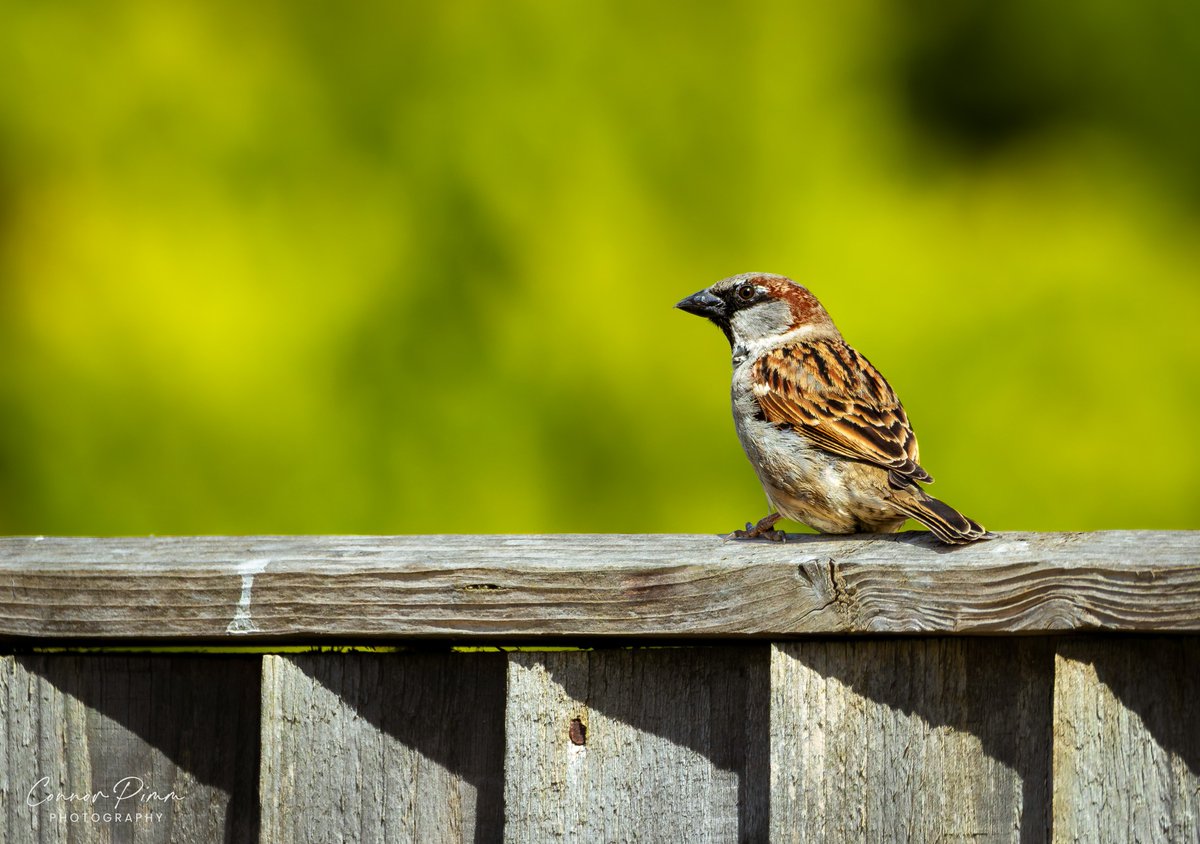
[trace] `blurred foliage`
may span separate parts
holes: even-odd
[[[736,442],[728,412],[728,351],[718,331],[670,306],[715,279],[751,269],[786,273],[809,285],[905,400],[938,494],[994,529],[1200,528],[1200,458],[1194,443],[1200,392],[1200,105],[1200,5],[1177,2],[851,0],[848,4],[560,2],[360,4],[7,0],[0,16],[0,532],[74,534],[319,532],[724,531],[765,513],[765,501]]]

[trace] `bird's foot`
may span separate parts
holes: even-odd
[[[733,539],[745,539],[764,538],[772,541],[785,542],[787,536],[785,532],[773,529],[774,525],[783,517],[778,513],[773,513],[761,519],[754,526],[747,522],[744,530],[739,529],[730,534],[728,538]]]

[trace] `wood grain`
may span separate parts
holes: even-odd
[[[1200,636],[1108,636],[820,638],[778,643],[477,654],[435,653],[203,656],[11,655],[0,657],[0,844],[333,841],[878,841],[1200,841]],[[115,785],[128,776],[169,799],[114,802]],[[96,803],[55,806],[53,796],[96,794]],[[114,818],[127,813],[159,813],[152,821]],[[98,818],[67,819],[84,810]]]
[[[176,656],[167,657],[73,656],[0,656],[0,739],[5,755],[0,771],[0,798],[5,821],[0,840],[36,844],[110,842],[153,844],[160,842],[254,842],[258,840],[257,766],[259,675],[257,658]]]
[[[401,654],[329,654],[263,657],[262,838],[264,844],[317,841],[396,842],[480,842],[500,840],[502,823],[505,663],[501,654]]]
[[[562,841],[585,842],[661,841],[728,842],[766,840],[767,804],[767,647],[632,649],[585,652],[510,654],[506,724],[505,783],[505,840],[517,842]]]
[[[1059,842],[1189,842],[1200,841],[1200,696],[1200,640],[1193,637],[1159,637],[1135,638],[1111,637],[1059,641],[1057,654],[1054,712],[1053,799],[1054,841]]]
[[[761,637],[819,633],[1028,633],[1090,630],[1200,632],[1200,532],[1108,532],[1081,534],[1010,534],[957,549],[939,545],[925,533],[839,538],[795,535],[790,543],[736,542],[710,536],[634,535],[356,537],[0,538],[0,638],[14,640],[51,637],[93,640],[310,640],[320,637],[450,637],[461,639],[564,637]]]
[[[862,641],[813,641],[773,646],[771,670],[771,841],[1044,842],[1050,825],[1048,788],[1052,650],[1044,639],[899,639]]]

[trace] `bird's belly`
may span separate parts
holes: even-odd
[[[738,426],[739,438],[772,505],[786,518],[803,523],[824,533],[852,533],[862,531],[894,531],[900,528],[905,519],[888,501],[886,470],[824,452],[789,430],[752,419],[749,424]]]

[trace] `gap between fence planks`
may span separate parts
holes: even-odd
[[[335,840],[448,842],[643,841],[954,841],[993,842],[1196,841],[1200,825],[1200,734],[1193,715],[1200,686],[1200,639],[1193,636],[826,638],[729,646],[521,653],[440,653],[245,655],[0,655],[0,810],[9,842],[124,841],[135,826],[109,814],[150,810],[157,819],[136,825],[137,842],[291,842]],[[114,801],[114,783],[131,775],[167,799]],[[54,794],[97,795],[95,802],[60,804]],[[68,820],[66,812],[100,812],[96,821]]]
[[[546,637],[736,638],[828,634],[1007,634],[1098,630],[1175,633],[1200,631],[1200,532],[1115,531],[1091,533],[1010,533],[988,541],[950,549],[923,532],[845,537],[793,536],[788,543],[740,542],[704,535],[546,535],[351,537],[0,538],[0,637],[11,642],[34,639],[249,642],[346,638],[424,637],[463,640],[528,640]]]

